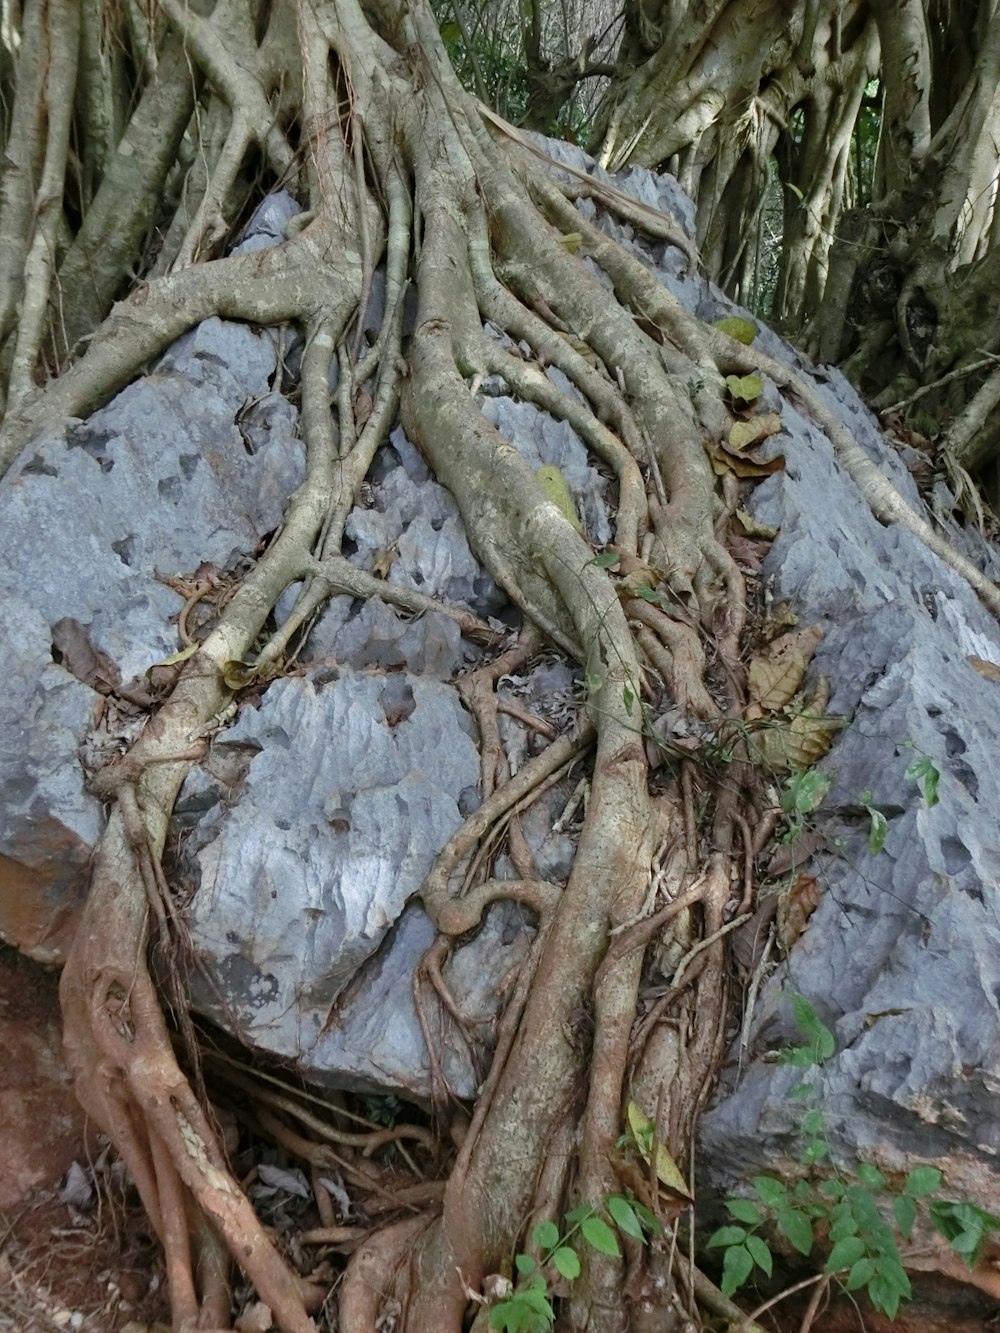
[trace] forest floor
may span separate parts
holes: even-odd
[[[24,958],[9,946],[0,946],[0,1144],[0,1333],[168,1333],[170,1318],[162,1256],[134,1191],[100,1136],[90,1130],[75,1101],[62,1053],[57,975]],[[951,1307],[947,1289],[921,1291],[891,1326],[849,1303],[820,1312],[811,1323],[812,1333],[921,1333],[989,1333],[996,1325],[961,1311],[961,1289],[947,1283],[957,1301]],[[799,1330],[809,1292],[769,1313],[764,1322],[777,1333]],[[244,1324],[255,1331],[251,1303]]]

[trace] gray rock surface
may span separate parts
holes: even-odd
[[[270,340],[244,327],[211,319],[176,343],[154,373],[130,386],[86,422],[69,422],[63,436],[36,440],[0,484],[0,528],[4,536],[4,560],[0,568],[0,631],[6,687],[0,698],[0,796],[4,812],[0,840],[0,932],[44,962],[57,960],[66,948],[68,923],[83,891],[89,856],[103,822],[100,804],[85,791],[79,759],[99,696],[53,658],[53,626],[68,616],[85,628],[93,648],[108,655],[126,683],[178,648],[174,618],[184,602],[156,574],[192,574],[203,560],[225,569],[253,553],[262,535],[277,526],[285,497],[301,477],[301,448],[295,437],[295,413],[286,400],[267,393],[276,361]],[[234,419],[248,398],[262,399],[246,416],[244,441]]]
[[[762,1058],[794,1037],[785,996],[807,993],[837,1034],[838,1051],[819,1076],[830,1141],[846,1159],[860,1152],[890,1165],[909,1153],[956,1162],[973,1153],[991,1161],[1000,1147],[993,1097],[1000,1086],[1000,1000],[998,686],[968,660],[1000,663],[999,628],[961,581],[904,531],[877,523],[835,461],[829,441],[770,384],[764,394],[782,416],[786,470],[751,488],[747,504],[781,532],[764,566],[772,595],[826,630],[812,669],[831,678],[831,709],[849,721],[823,765],[832,785],[816,820],[842,847],[813,861],[825,894],[805,933],[762,991],[739,1078],[735,1060],[701,1131],[708,1169],[722,1188],[791,1149],[800,1111],[784,1096],[797,1075]],[[221,737],[182,791],[177,822],[187,829],[185,871],[198,889],[189,912],[213,985],[199,990],[202,1007],[250,1041],[333,1085],[428,1095],[428,1068],[412,998],[412,967],[433,936],[427,916],[407,900],[458,820],[475,805],[478,768],[470,726],[447,681],[471,656],[451,621],[434,615],[408,622],[384,605],[340,599],[318,620],[302,676],[278,682]],[[0,841],[0,902],[40,891],[53,917],[35,942],[57,954],[55,918],[69,913],[102,819],[75,763],[98,696],[52,658],[53,625],[72,616],[127,680],[173,649],[179,599],[154,573],[191,573],[204,559],[233,568],[275,524],[301,467],[294,410],[272,389],[273,344],[244,327],[209,321],[177,343],[156,369],[62,439],[37,440],[0,486],[7,561],[0,573],[0,632],[8,688],[0,699],[0,775],[6,817]],[[354,559],[367,570],[393,556],[387,579],[488,615],[504,612],[503,597],[473,559],[451,497],[431,479],[419,454],[397,430],[348,526]],[[510,398],[498,378],[479,386],[483,408],[534,466],[553,462],[563,471],[592,540],[606,539],[602,478],[569,428]],[[487,1018],[496,1011],[500,983],[528,941],[516,907],[495,907],[477,940],[456,952],[445,972],[466,1015]],[[641,244],[606,212],[582,207],[642,256],[687,306],[708,321],[734,309],[672,246]],[[916,506],[921,503],[903,462],[839,374],[822,371],[819,386],[855,436]],[[561,880],[572,856],[572,833],[551,831],[572,785],[527,812],[522,825],[543,873]],[[475,1091],[487,1042],[470,1048],[448,1020],[442,1029],[445,1074],[463,1096]],[[691,209],[672,182],[636,170],[617,182],[691,228]],[[549,665],[550,678],[503,683],[515,701],[541,712],[546,697],[569,709],[574,683]],[[906,767],[923,756],[940,772],[938,804],[928,804]],[[889,820],[884,851],[870,853],[865,802],[878,806]],[[967,531],[955,539],[996,576],[998,556]],[[278,200],[256,234],[280,240],[291,214]],[[787,363],[802,364],[795,352],[763,326],[757,344]],[[514,756],[530,745],[521,723],[502,722]],[[586,167],[578,151],[548,140],[552,157]]]

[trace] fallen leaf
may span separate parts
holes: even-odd
[[[809,768],[829,751],[834,736],[845,724],[845,719],[802,713],[792,718],[787,724],[774,723],[757,732],[752,739],[751,749],[756,760],[777,772]]]
[[[730,447],[737,450],[744,450],[748,446],[764,440],[778,433],[782,428],[781,416],[776,413],[761,413],[746,420],[736,421],[731,428],[728,442]]]
[[[822,891],[816,877],[802,872],[788,891],[779,898],[777,917],[777,939],[786,954],[804,931],[809,919],[819,905]]]
[[[630,1101],[627,1108],[627,1118],[637,1149],[645,1161],[649,1162],[651,1146],[655,1137],[655,1125],[634,1101]],[[676,1163],[663,1144],[657,1140],[656,1145],[656,1173],[660,1182],[684,1198],[691,1199],[691,1193]]]
[[[564,247],[569,253],[574,254],[578,253],[582,244],[583,238],[580,232],[575,231],[566,233],[558,237],[558,243]]]
[[[715,474],[720,476],[729,470],[742,479],[750,479],[768,476],[785,468],[785,457],[780,454],[771,459],[765,459],[750,451],[743,452],[732,449],[724,442],[717,443],[707,442],[705,446]]]
[[[820,625],[811,625],[782,634],[767,644],[751,663],[749,670],[749,688],[751,700],[768,712],[774,712],[786,706],[794,697],[801,686],[807,667],[824,633]]]
[[[104,651],[95,649],[91,643],[88,631],[80,622],[71,617],[64,617],[52,626],[52,650],[53,660],[81,682],[102,694],[107,695],[115,693],[121,683],[121,675],[115,662]]]
[[[779,529],[766,524],[760,521],[743,508],[737,508],[734,515],[747,537],[773,540],[778,536]]]
[[[373,572],[377,578],[385,580],[398,557],[398,553],[394,547],[376,549],[373,559]]]
[[[965,660],[983,677],[990,680],[1000,682],[1000,665],[989,660],[981,658],[975,655],[968,655]]]

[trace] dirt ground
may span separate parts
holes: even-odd
[[[99,1136],[88,1128],[73,1096],[62,1052],[56,974],[45,971],[7,946],[0,946],[0,1197],[0,1330],[22,1333],[54,1333],[58,1330],[89,1333],[140,1333],[169,1318],[160,1256],[136,1197]]]
[[[57,975],[34,964],[8,946],[0,945],[0,1204],[0,1333],[169,1333],[169,1314],[161,1256],[136,1195],[102,1137],[89,1128],[74,1099],[62,1054]],[[968,1287],[923,1276],[914,1299],[891,1325],[845,1298],[813,1315],[811,1333],[943,1333],[989,1333],[1000,1328],[992,1304]],[[805,1291],[769,1312],[761,1322],[776,1333],[798,1333],[810,1295]]]

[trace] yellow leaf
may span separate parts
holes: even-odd
[[[627,1108],[627,1117],[634,1141],[639,1152],[645,1161],[649,1162],[651,1146],[655,1137],[655,1127],[639,1106],[634,1101],[630,1101]],[[662,1143],[656,1142],[656,1173],[660,1181],[668,1188],[687,1199],[692,1197],[689,1189],[679,1169],[671,1156]]]
[[[222,674],[224,682],[229,689],[235,691],[247,688],[254,683],[258,675],[258,667],[254,664],[235,659],[229,659],[223,664]]]
[[[581,233],[577,232],[571,232],[561,235],[558,239],[559,244],[563,246],[568,252],[574,254],[578,253],[581,247],[583,238]]]
[[[563,474],[557,465],[544,465],[536,470],[536,478],[542,490],[577,531],[582,531],[570,490]]]
[[[398,557],[398,553],[393,547],[376,549],[373,560],[373,572],[377,578],[386,579],[393,565]]]
[[[168,667],[182,663],[194,655],[201,646],[199,642],[193,642],[184,648],[166,658],[151,665],[147,670],[147,675],[157,667]]]
[[[808,665],[823,635],[822,626],[811,625],[782,634],[769,643],[752,661],[749,672],[749,688],[751,700],[767,711],[774,712],[786,706],[800,688]],[[812,711],[822,713],[826,703]]]
[[[729,446],[740,451],[750,445],[755,444],[779,432],[782,428],[781,417],[776,413],[762,413],[748,420],[735,422],[731,428],[729,436]]]
[[[829,751],[834,736],[845,724],[844,719],[803,713],[796,716],[787,724],[769,726],[754,736],[752,746],[753,758],[775,771],[786,771],[811,767]]]
[[[756,326],[752,321],[736,316],[727,316],[713,322],[713,327],[720,330],[744,345],[751,345],[759,332]]]
[[[774,540],[778,535],[779,530],[758,520],[745,509],[737,508],[734,515],[747,537],[769,540]]]
[[[767,711],[774,712],[788,704],[800,688],[806,671],[807,660],[799,654],[776,659],[763,655],[754,658],[749,669],[749,697]]]

